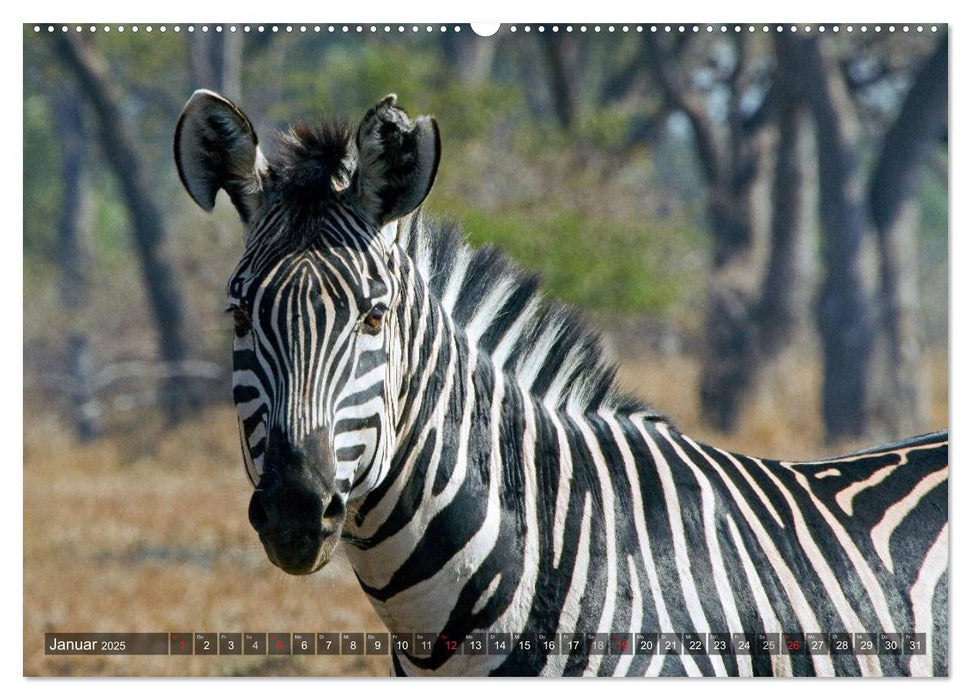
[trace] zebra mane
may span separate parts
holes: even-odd
[[[519,386],[553,410],[586,413],[604,409],[620,413],[645,413],[659,419],[665,418],[644,402],[620,390],[616,378],[616,366],[606,355],[601,337],[574,311],[560,303],[545,299],[539,291],[540,276],[524,272],[502,252],[491,244],[476,249],[467,243],[464,233],[455,222],[428,217],[419,211],[399,223],[398,243],[413,261],[431,293],[438,299],[453,321],[480,350],[492,358],[494,365],[513,378]]]

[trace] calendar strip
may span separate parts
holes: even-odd
[[[584,633],[530,632],[515,633],[486,631],[470,633],[461,638],[435,633],[339,632],[262,632],[80,633],[45,633],[45,653],[49,655],[314,655],[387,656],[393,652],[416,657],[426,657],[439,650],[456,655],[506,655],[515,654],[568,655],[787,655],[818,654],[889,655],[925,655],[927,651],[927,633],[844,632],[834,633],[815,633],[643,632]]]

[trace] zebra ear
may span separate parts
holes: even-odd
[[[256,134],[250,121],[242,111],[227,98],[208,90],[196,90],[183,109],[176,127],[174,142],[174,156],[181,181],[194,201],[207,211],[213,210],[218,189],[225,189],[244,222],[248,223],[261,203],[263,182],[267,169],[266,161],[259,148]]]
[[[427,196],[434,182],[440,158],[440,138],[437,124],[433,118],[420,115],[413,124],[404,111],[396,106],[396,95],[390,94],[368,111],[358,128],[356,138],[358,165],[352,185],[360,209],[380,228],[416,209]]]

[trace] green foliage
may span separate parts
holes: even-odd
[[[406,48],[398,46],[376,46],[369,42],[362,47],[341,40],[331,42],[326,51],[310,53],[305,60],[308,64],[305,70],[288,70],[283,80],[285,98],[275,107],[273,117],[281,121],[287,121],[295,114],[303,114],[310,118],[322,114],[354,117],[363,114],[363,106],[371,104],[385,94],[396,92],[408,103],[425,96],[430,84],[435,80],[436,68],[434,58],[427,51],[409,55]]]
[[[54,127],[47,100],[38,95],[24,96],[24,134],[23,138],[24,160],[24,241],[24,256],[52,257],[55,251],[57,233],[56,229],[57,209],[60,197],[60,153],[54,138]]]
[[[287,123],[296,116],[310,121],[321,115],[341,115],[353,121],[361,117],[367,108],[385,95],[394,92],[405,109],[414,114],[432,111],[450,139],[462,142],[483,136],[501,116],[517,111],[523,102],[518,93],[490,83],[475,87],[461,84],[452,76],[432,42],[410,39],[396,42],[375,41],[362,44],[343,40],[333,41],[327,51],[311,50],[301,59],[306,64],[306,70],[288,71],[284,79],[284,98],[271,106],[269,117],[277,123]]]
[[[454,81],[446,81],[436,97],[432,97],[429,104],[435,104],[434,115],[438,120],[444,138],[453,139],[461,144],[484,137],[494,127],[503,120],[509,120],[522,114],[525,108],[521,95],[496,84],[488,83],[473,87],[461,84]]]
[[[131,248],[129,215],[116,193],[114,182],[104,182],[95,190],[97,193],[94,198],[91,225],[95,248],[100,258],[100,263],[111,265],[130,263],[129,255]],[[95,180],[108,180],[107,174],[102,173]]]
[[[920,291],[921,315],[928,341],[946,341],[948,332],[948,260],[949,236],[948,183],[942,173],[927,169],[921,179],[920,206],[920,220],[918,232],[918,242],[920,261],[918,267]]]
[[[949,220],[948,201],[948,184],[945,178],[939,173],[926,169],[921,180],[921,189],[919,197],[921,222],[920,227],[920,235],[922,239],[929,241],[942,241],[946,247]]]
[[[615,151],[619,148],[629,147],[628,138],[631,118],[630,109],[607,107],[595,113],[586,113],[581,120],[577,130],[579,136],[595,147],[604,150]]]
[[[472,245],[493,244],[506,252],[524,268],[541,275],[543,292],[550,298],[560,299],[570,305],[605,314],[666,314],[682,301],[686,290],[691,287],[691,271],[699,280],[703,258],[691,244],[704,240],[700,233],[660,222],[592,220],[576,211],[552,208],[546,215],[524,210],[490,214],[471,208],[451,212],[463,225]]]

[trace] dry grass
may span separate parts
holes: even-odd
[[[111,437],[86,445],[75,444],[64,426],[28,401],[25,409],[24,458],[24,671],[25,675],[388,675],[388,657],[317,656],[271,657],[189,656],[153,657],[44,656],[43,632],[267,632],[380,631],[384,628],[363,595],[347,562],[340,559],[315,577],[291,578],[269,564],[245,517],[251,488],[242,471],[234,411],[228,407],[209,411],[199,420],[166,432],[149,418],[116,428]],[[766,377],[765,387],[743,418],[742,431],[732,436],[717,435],[699,425],[695,391],[697,364],[686,358],[635,357],[624,361],[621,380],[634,392],[651,399],[685,431],[705,441],[754,454],[795,458],[823,455],[816,398],[818,381],[807,363],[788,357]],[[947,357],[941,350],[929,362],[934,411],[932,428],[947,425]]]
[[[382,631],[383,626],[362,594],[347,562],[339,561],[315,577],[291,578],[269,564],[245,516],[251,488],[241,469],[234,410],[227,408],[211,411],[195,424],[157,434],[153,441],[136,432],[82,446],[73,443],[60,425],[28,411],[24,421],[24,674],[35,675],[388,675],[389,658],[340,656],[295,657],[121,657],[45,656],[42,649],[44,632],[263,632]]]

